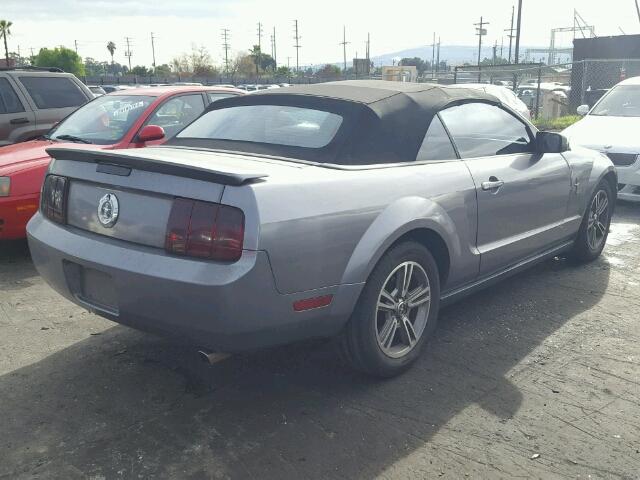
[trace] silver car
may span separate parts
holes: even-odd
[[[102,152],[49,148],[53,159],[44,184],[41,209],[27,227],[34,264],[49,284],[68,299],[116,322],[186,340],[214,351],[231,352],[283,344],[313,337],[337,337],[342,353],[356,368],[380,377],[398,374],[414,362],[435,328],[439,307],[546,258],[566,252],[579,262],[596,259],[605,245],[616,195],[616,174],[610,159],[595,151],[570,148],[562,135],[541,132],[494,97],[479,91],[433,85],[372,81],[348,81],[264,91],[253,95],[220,100],[163,147]]]

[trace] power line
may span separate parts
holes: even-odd
[[[489,24],[488,22],[484,22],[481,15],[479,23],[475,24],[477,33],[475,34],[479,36],[478,53],[478,63],[477,61],[478,69],[478,82],[482,81],[481,80],[481,74],[480,70],[481,60],[482,37],[487,34],[487,30],[483,27]]]
[[[155,70],[156,65],[155,50],[154,39],[154,35],[152,31],[151,33],[151,37],[152,55],[152,61],[153,59],[152,65]]]
[[[127,45],[127,49],[124,53],[124,55],[128,58],[129,70],[130,72],[131,68],[131,59],[132,53],[130,49],[130,41],[133,39],[130,37],[125,37],[125,40]]]
[[[514,63],[519,63],[520,35],[521,37],[521,26],[522,4],[522,0],[518,1],[517,25],[516,32],[515,55]]]
[[[274,62],[274,69],[277,69],[277,61],[276,40],[276,30],[274,25],[273,29],[272,40],[272,55]]]
[[[223,27],[222,32],[223,43],[222,45],[224,50],[225,60],[225,69],[227,76],[229,72],[229,64],[228,53],[230,49],[229,39],[230,31],[229,29]]]
[[[343,41],[338,44],[343,46],[343,59],[344,73],[346,74],[347,70],[346,53],[346,45],[352,42],[346,42],[346,26],[343,26]]]
[[[295,42],[294,47],[296,50],[296,73],[299,73],[299,48],[300,50],[301,46],[299,43],[300,38],[298,31],[298,20],[294,20],[294,29],[295,33],[294,38]]]
[[[509,37],[509,51],[508,62],[511,63],[512,49],[512,43],[513,39],[515,36],[513,35],[514,29],[514,20],[515,8],[513,5],[512,8],[511,21],[510,28],[508,29],[503,30],[509,32],[508,39]]]

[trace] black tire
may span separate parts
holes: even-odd
[[[357,370],[378,377],[393,377],[405,371],[419,356],[423,347],[435,328],[439,309],[440,287],[438,267],[430,252],[420,244],[412,241],[397,244],[382,257],[369,277],[359,299],[355,309],[339,340],[339,344],[343,358]],[[415,315],[415,323],[423,325],[421,333],[413,345],[408,351],[397,358],[393,358],[384,352],[378,340],[380,324],[386,325],[387,319],[392,318],[398,322],[397,332],[389,335],[399,335],[390,339],[392,344],[395,337],[400,345],[396,348],[403,349],[402,340],[411,336],[408,329],[401,330],[403,323],[400,316],[401,312],[391,313],[378,309],[378,302],[383,288],[399,277],[391,275],[408,262],[415,271],[416,278],[413,291],[417,292],[425,273],[429,283],[422,282],[431,289],[428,310],[425,302],[423,307],[410,307],[410,295],[405,294],[403,301],[399,292],[397,305],[399,309],[402,302],[408,310],[405,317],[409,318],[413,313],[420,314],[420,320]],[[419,265],[423,270],[416,268],[415,264]]]
[[[569,256],[570,259],[576,263],[585,263],[590,262],[599,257],[606,243],[613,211],[615,198],[610,185],[606,180],[602,180],[595,189],[589,200],[579,231]],[[603,235],[597,238],[598,242],[594,245],[591,228],[594,210],[594,204],[598,195],[601,199],[603,195],[606,196],[607,204],[606,209],[598,216],[597,221],[605,228],[602,234],[602,228],[597,229],[596,235]]]

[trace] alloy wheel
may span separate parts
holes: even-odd
[[[603,190],[599,190],[594,197],[590,206],[586,234],[587,232],[587,242],[591,250],[594,251],[598,250],[602,245],[606,237],[608,220],[609,204],[607,192]]]
[[[431,302],[431,290],[428,276],[421,265],[413,261],[406,261],[397,266],[389,275],[385,281],[379,294],[375,316],[376,334],[378,345],[384,354],[392,358],[399,358],[405,356],[416,346],[424,331],[428,320]]]

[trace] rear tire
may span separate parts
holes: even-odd
[[[350,320],[341,335],[339,343],[344,358],[357,370],[379,377],[391,377],[400,374],[416,361],[423,347],[435,328],[439,309],[440,285],[437,264],[428,250],[418,243],[409,240],[394,247],[383,256],[369,277]]]
[[[610,185],[606,180],[602,180],[596,188],[589,201],[582,223],[569,256],[575,263],[586,263],[594,260],[599,257],[606,243],[608,235],[614,204],[614,196]]]

